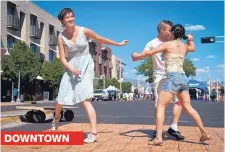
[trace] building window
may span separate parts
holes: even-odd
[[[13,47],[15,40],[13,38],[7,37],[7,48],[13,48]]]
[[[53,26],[49,26],[49,35],[54,35],[54,27]]]
[[[117,80],[121,79],[120,78],[120,73],[121,72],[117,71]]]
[[[30,21],[30,26],[36,26],[36,17],[32,15],[31,14]]]
[[[32,44],[30,44],[30,46],[32,53],[36,53],[36,45]]]
[[[42,31],[40,31],[42,34],[44,27],[44,23],[42,22],[40,22],[40,30]]]
[[[109,69],[110,78],[112,78],[112,71],[113,70]]]
[[[107,68],[108,67],[104,66],[104,74],[107,75]]]
[[[107,50],[103,50],[102,53],[102,59],[107,60],[108,58],[108,54]]]
[[[49,62],[51,62],[52,64],[54,56],[54,52],[51,50],[49,50]]]
[[[12,6],[8,6],[7,9],[7,15],[14,15],[14,8]]]
[[[99,69],[100,75],[102,75],[102,71],[101,64],[99,64]]]
[[[121,78],[123,78],[124,69],[125,68],[121,67]]]

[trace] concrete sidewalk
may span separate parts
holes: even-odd
[[[204,152],[208,151],[215,152],[222,152],[224,149],[224,128],[206,128],[207,132],[212,136],[213,140],[205,142],[208,144],[203,144],[199,143],[200,135],[199,129],[195,127],[191,127],[181,126],[179,128],[182,133],[185,137],[185,141],[177,141],[170,137],[166,134],[164,138],[164,142],[163,146],[155,146],[151,145],[151,137],[155,126],[151,125],[140,125],[118,124],[98,124],[98,131],[99,137],[97,142],[91,144],[87,144],[80,146],[36,146],[38,145],[30,146],[2,146],[2,151],[5,152],[41,152],[90,152]],[[89,131],[89,124],[85,123],[70,123],[59,127],[59,131]],[[165,126],[163,130],[167,130],[169,126]]]
[[[17,105],[24,105],[31,104],[35,102],[37,103],[35,104],[42,103],[56,103],[53,101],[25,101],[23,102],[0,102],[0,106],[7,106],[14,105],[12,106]]]

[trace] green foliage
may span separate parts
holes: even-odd
[[[152,68],[153,70],[153,65],[152,58],[150,57],[142,61],[140,65],[139,66],[135,68],[137,72],[138,76],[140,74],[145,76],[148,77],[146,81],[147,82],[148,82],[152,83],[153,81],[153,72]]]
[[[30,82],[34,80],[40,74],[41,64],[38,57],[33,53],[31,51],[28,45],[24,42],[20,42],[16,44],[15,44],[13,48],[9,50],[10,55],[8,56],[4,55],[1,62],[2,66],[3,73],[2,74],[2,79],[9,80],[14,80],[17,78],[18,74],[18,70],[17,66],[19,65],[19,69],[21,74],[21,77],[25,80],[29,81]]]
[[[105,82],[105,88],[108,88],[110,85],[116,87],[118,89],[120,89],[120,83],[116,80],[118,79],[113,78],[111,79],[106,79]],[[122,85],[122,91],[128,93],[132,92],[131,91],[131,87],[133,85],[129,82],[122,82],[121,87]],[[94,89],[103,89],[103,81],[104,80],[100,79],[98,81],[97,87]]]
[[[1,64],[2,65],[1,69],[3,72],[1,76],[1,77],[3,80],[7,80],[12,81],[16,79],[16,73],[15,66],[13,61],[12,56],[7,55],[6,57],[6,55],[2,57]]]
[[[185,73],[187,77],[194,76],[196,75],[196,68],[193,63],[189,58],[186,58],[184,61],[184,66],[183,66]]]
[[[132,84],[129,82],[123,82],[122,85],[122,91],[125,93],[130,93],[131,92],[131,88]]]
[[[152,57],[150,57],[142,61],[140,65],[135,68],[137,72],[138,76],[140,74],[148,77],[149,78],[145,81],[151,83],[153,82],[153,66]],[[192,61],[188,58],[186,58],[184,62],[184,71],[187,77],[194,76],[196,75],[196,69]]]
[[[120,83],[116,80],[118,79],[112,78],[114,79],[110,79],[106,80],[106,88],[110,86],[110,85],[113,86],[114,86],[119,89],[120,87]]]
[[[54,58],[52,63],[50,63],[47,61],[44,62],[43,67],[41,71],[41,73],[44,79],[45,80],[49,82],[50,82],[52,88],[53,87],[58,87],[60,84],[61,79],[63,74],[63,70],[64,70],[63,66],[58,58],[54,57],[56,58]]]

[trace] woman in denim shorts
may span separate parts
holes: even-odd
[[[187,78],[184,72],[183,67],[184,59],[188,52],[194,52],[195,48],[193,41],[193,37],[190,33],[188,36],[188,43],[184,44],[181,40],[185,34],[185,30],[183,26],[177,23],[171,30],[172,41],[164,42],[159,46],[155,48],[148,51],[143,52],[139,54],[137,53],[133,53],[132,56],[133,61],[140,60],[162,51],[165,62],[167,77],[165,81],[159,94],[157,107],[156,120],[156,133],[157,131],[156,137],[153,141],[153,144],[158,145],[162,145],[162,135],[165,109],[170,101],[173,99],[174,95],[178,96],[179,101],[181,101],[184,109],[192,118],[196,123],[199,128],[202,135],[199,141],[203,142],[210,139],[209,135],[205,131],[202,121],[197,111],[191,106],[189,93],[188,88]]]

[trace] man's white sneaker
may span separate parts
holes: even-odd
[[[59,118],[54,118],[52,122],[52,126],[51,130],[54,131],[56,131],[58,128],[58,124],[60,120],[61,116],[60,114]]]
[[[84,143],[92,143],[96,141],[97,140],[97,136],[99,135],[91,133],[89,134],[88,135],[84,140]]]

